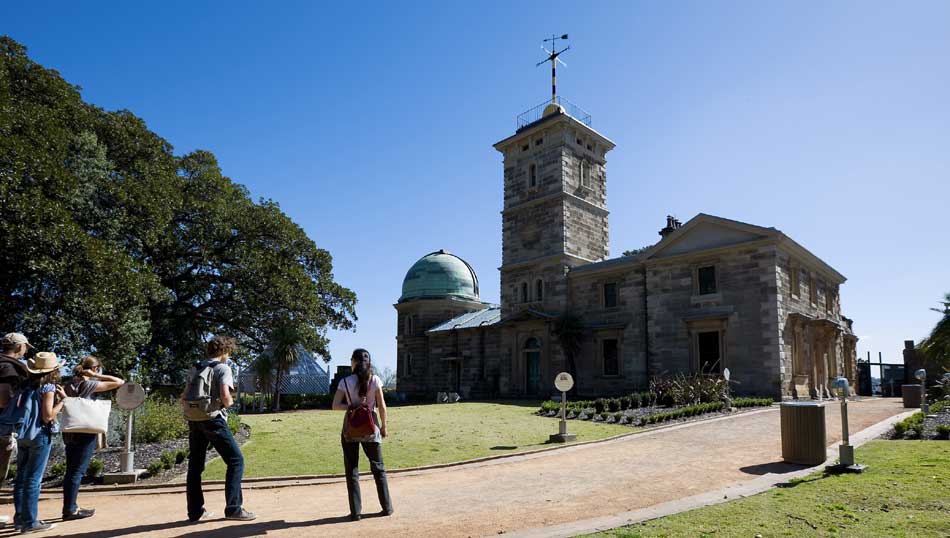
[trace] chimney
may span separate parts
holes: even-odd
[[[664,239],[671,233],[682,226],[681,222],[672,216],[667,214],[666,221],[666,227],[665,227],[659,231],[659,235]]]

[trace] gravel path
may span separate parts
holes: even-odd
[[[77,538],[152,537],[292,537],[315,536],[458,537],[493,536],[512,531],[619,513],[749,481],[766,473],[785,473],[802,468],[782,463],[778,409],[772,409],[641,434],[607,442],[424,473],[391,476],[390,483],[396,514],[390,517],[366,517],[359,523],[348,522],[345,484],[337,483],[245,491],[245,506],[261,515],[259,520],[245,524],[222,521],[223,493],[216,491],[207,493],[208,507],[220,517],[195,525],[183,524],[185,499],[182,493],[140,495],[80,496],[81,505],[98,508],[96,518],[65,523],[44,536],[70,536]],[[898,399],[872,399],[849,404],[850,428],[854,433],[903,411]],[[839,405],[826,406],[828,443],[836,442],[840,435]],[[378,510],[372,481],[362,483],[364,510],[368,513]],[[52,499],[40,503],[40,518],[58,515],[59,501]]]

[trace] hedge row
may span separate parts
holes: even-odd
[[[696,416],[708,413],[717,412],[722,410],[724,406],[723,402],[711,402],[686,406],[666,411],[651,414],[641,418],[641,425],[657,424],[672,420]]]
[[[732,406],[737,408],[756,407],[765,407],[770,406],[774,403],[772,398],[737,398],[732,401]]]
[[[579,400],[567,402],[567,410],[577,413],[592,408],[598,414],[609,412],[613,413],[625,410],[651,406],[655,404],[656,400],[656,395],[651,392],[644,392],[640,393],[633,393],[629,395],[615,398],[599,398],[595,400]],[[552,411],[560,412],[561,403],[549,400],[542,403],[540,410],[541,413],[546,413]]]

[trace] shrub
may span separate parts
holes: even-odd
[[[627,410],[631,408],[632,406],[632,400],[631,396],[625,396],[620,398],[621,410]]]
[[[90,462],[85,473],[86,477],[94,478],[100,476],[104,469],[104,464],[102,460],[95,458],[93,458]]]
[[[936,438],[946,440],[950,439],[950,425],[938,425],[936,428]]]
[[[164,451],[160,457],[160,461],[162,464],[164,469],[171,469],[175,462],[175,454],[170,451]]]
[[[605,401],[603,398],[599,398],[594,401],[594,408],[596,413],[603,413],[605,409]]]
[[[924,417],[922,412],[917,412],[909,417],[899,422],[894,425],[895,435],[898,437],[903,437],[918,438],[922,435]]]
[[[621,401],[617,398],[612,398],[607,401],[607,407],[610,412],[616,412],[620,411],[621,405]]]
[[[48,477],[52,478],[56,478],[63,477],[66,471],[66,462],[59,462],[49,467],[47,473]]]
[[[697,374],[687,375],[682,373],[672,376],[655,378],[651,380],[650,388],[659,403],[669,406],[694,404],[698,403],[719,401],[724,393],[727,385],[725,379],[720,376],[714,376]]]
[[[175,464],[182,464],[188,457],[189,453],[189,449],[179,449],[175,454]]]
[[[237,434],[240,429],[241,424],[240,420],[240,416],[235,412],[231,412],[228,414],[227,421],[228,427],[232,434]]]
[[[179,405],[160,398],[153,397],[147,400],[136,417],[133,438],[134,443],[144,443],[161,442],[185,438],[188,432],[188,427]]]
[[[161,473],[164,468],[164,463],[160,460],[155,460],[150,463],[147,467],[147,471],[150,476],[156,476]]]

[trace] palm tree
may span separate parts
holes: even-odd
[[[554,333],[558,340],[566,359],[568,371],[575,380],[574,386],[570,392],[571,396],[575,396],[578,392],[578,380],[575,357],[580,351],[584,333],[583,323],[579,317],[571,313],[565,313],[556,320],[554,326]]]
[[[274,407],[276,411],[280,411],[280,389],[283,376],[299,361],[300,357],[298,350],[303,341],[301,334],[293,324],[287,322],[281,324],[272,332],[270,342],[270,355],[276,370],[274,396]]]
[[[274,377],[274,365],[270,354],[262,352],[252,364],[252,369],[257,381],[258,387],[260,391],[260,398],[258,401],[258,411],[262,411],[264,406],[264,399],[268,396],[273,385]]]
[[[950,293],[947,293],[941,302],[942,308],[932,308],[930,309],[944,315],[937,323],[927,338],[919,344],[919,348],[923,353],[928,369],[934,369],[939,368],[946,369],[950,369]]]

